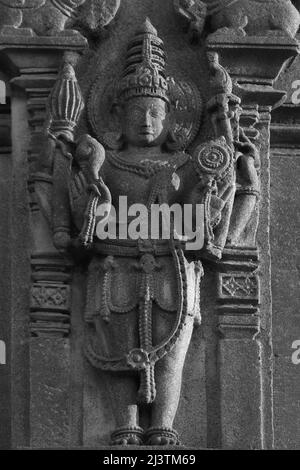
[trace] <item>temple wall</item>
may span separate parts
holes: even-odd
[[[88,98],[92,84],[97,80],[101,88],[120,73],[127,43],[138,25],[148,16],[165,42],[170,75],[187,77],[196,84],[203,97],[203,120],[199,134],[188,150],[192,152],[196,145],[208,139],[212,131],[205,108],[208,97],[208,79],[207,50],[218,52],[222,64],[242,89],[241,96],[246,101],[245,125],[255,120],[260,133],[258,143],[261,154],[261,200],[256,209],[254,225],[259,221],[257,242],[228,249],[221,263],[204,262],[205,275],[201,287],[202,324],[195,328],[184,369],[181,398],[175,424],[184,444],[194,448],[274,448],[299,449],[300,403],[300,366],[292,363],[293,342],[300,339],[299,306],[299,225],[300,131],[299,104],[292,103],[292,83],[300,77],[299,59],[282,72],[275,86],[271,86],[285,61],[296,54],[296,44],[293,39],[268,36],[265,42],[262,33],[243,38],[215,36],[206,47],[204,43],[190,45],[183,23],[175,13],[172,0],[123,0],[117,15],[103,37],[90,40],[90,48],[86,49],[85,40],[39,37],[10,40],[0,35],[0,77],[7,85],[8,98],[6,104],[0,104],[0,258],[2,274],[0,278],[0,340],[6,343],[6,364],[0,364],[0,442],[0,448],[35,447],[107,447],[109,436],[115,424],[109,395],[101,372],[94,370],[83,356],[84,332],[83,314],[86,291],[86,272],[60,256],[52,243],[51,234],[35,198],[31,183],[35,163],[43,148],[47,98],[56,78],[65,50],[82,52],[75,71],[84,97]],[[221,295],[222,283],[229,271],[233,279],[255,279],[254,293],[247,293],[242,300],[233,294],[227,298]],[[91,132],[85,108],[77,133]],[[272,112],[270,108],[284,96],[282,90],[288,92],[287,102]],[[268,44],[269,50],[256,60],[257,44]],[[55,305],[55,295],[63,291],[63,299],[59,306]],[[265,69],[272,70],[266,79]]]

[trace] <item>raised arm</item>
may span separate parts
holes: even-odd
[[[84,106],[83,100],[73,67],[69,62],[65,62],[63,65],[57,81],[50,96],[49,103],[49,130],[48,128],[49,139],[55,143],[54,149],[53,172],[53,199],[52,203],[53,239],[55,247],[60,250],[66,250],[71,242],[71,210],[69,196],[69,187],[68,183],[72,175],[72,169],[73,155],[75,148],[74,137],[74,133]]]

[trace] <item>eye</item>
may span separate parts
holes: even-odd
[[[150,113],[152,117],[159,117],[163,119],[165,116],[165,111],[163,109],[157,108],[153,108]]]
[[[129,118],[134,119],[136,120],[141,119],[142,115],[142,110],[138,107],[130,107],[127,112],[128,119]]]

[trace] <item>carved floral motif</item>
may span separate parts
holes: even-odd
[[[69,306],[69,287],[67,286],[62,287],[52,286],[37,286],[37,285],[32,288],[32,308],[39,307],[46,308],[54,308],[67,309]]]
[[[220,298],[227,299],[235,299],[233,298],[242,299],[257,299],[259,294],[258,285],[258,279],[257,275],[233,274],[222,274],[220,280]]]

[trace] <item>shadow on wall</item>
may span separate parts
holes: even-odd
[[[292,0],[292,2],[297,9],[300,10],[300,0]]]

